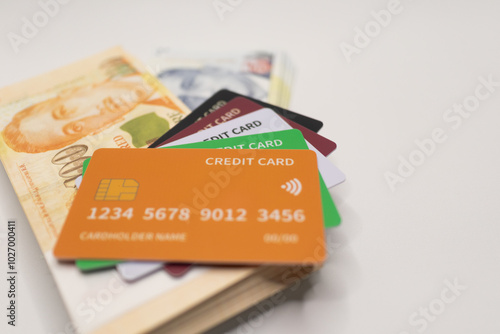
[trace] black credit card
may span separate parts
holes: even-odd
[[[156,147],[168,139],[214,111],[223,106],[236,97],[244,97],[260,105],[264,108],[270,108],[280,115],[301,125],[315,132],[319,131],[323,125],[323,122],[286,109],[257,100],[250,97],[233,92],[226,89],[222,89],[216,93],[195,109],[191,113],[178,123],[174,127],[164,134],[148,147],[152,148]]]

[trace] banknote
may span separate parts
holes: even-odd
[[[29,80],[0,90],[0,158],[3,164],[41,247],[44,252],[51,249],[57,238],[76,192],[75,181],[81,174],[83,161],[99,148],[108,147],[135,148],[147,146],[190,113],[189,109],[139,63],[120,48],[116,47],[81,61]]]
[[[159,79],[162,83],[184,102],[192,111],[208,98],[221,89],[228,89],[253,98],[286,107],[290,97],[291,66],[285,54],[277,52],[247,52],[215,53],[171,50],[167,49],[158,49],[155,58],[148,62],[149,68]]]

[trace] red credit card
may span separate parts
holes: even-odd
[[[176,134],[157,146],[161,146],[187,136],[205,129],[213,127],[239,117],[264,108],[262,106],[244,97],[237,97],[230,101],[225,105],[207,116]],[[305,127],[286,118],[282,117],[290,126],[301,131],[305,139],[311,144],[326,157],[328,155],[336,149],[336,143],[310,130]]]
[[[165,271],[174,277],[180,277],[187,273],[192,265],[191,264],[179,263],[166,263],[164,266]]]

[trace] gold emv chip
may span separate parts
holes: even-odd
[[[98,187],[97,191],[95,195],[95,200],[102,201],[107,200],[130,201],[135,199],[138,189],[139,183],[133,179],[102,179]]]

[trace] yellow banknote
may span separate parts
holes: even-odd
[[[46,74],[0,90],[0,157],[41,247],[44,252],[51,249],[61,229],[76,192],[75,180],[82,172],[82,162],[97,149],[104,147],[145,147],[172,127],[191,111],[151,75],[147,73],[142,65],[121,49],[117,47]]]

